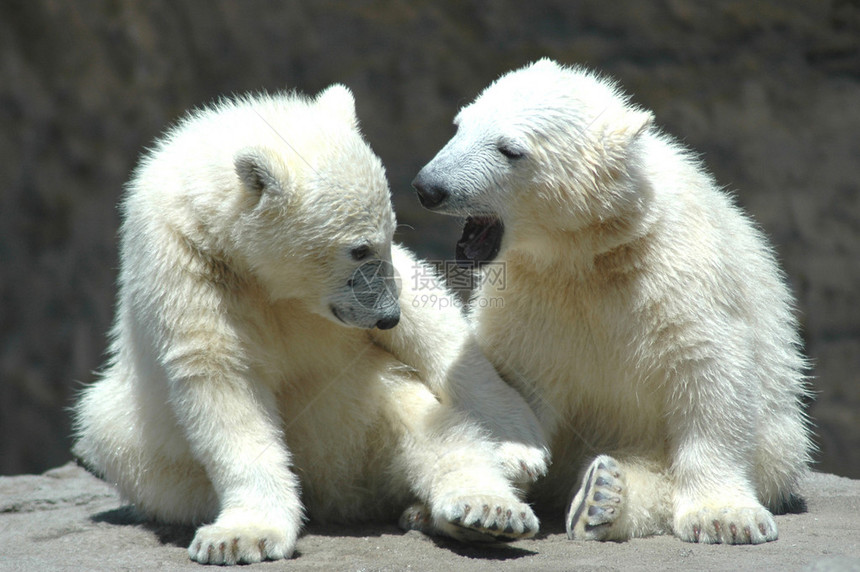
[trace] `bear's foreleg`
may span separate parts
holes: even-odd
[[[407,381],[399,383],[391,391],[392,405],[387,408],[393,417],[393,426],[402,428],[401,446],[396,461],[422,505],[409,508],[401,519],[401,527],[450,536],[465,541],[508,540],[531,537],[537,532],[539,523],[531,508],[520,500],[506,476],[493,442],[485,438],[484,433],[476,424],[451,407],[441,404],[422,383]]]
[[[482,426],[496,444],[496,454],[501,460],[507,477],[513,482],[524,487],[547,472],[549,461],[549,452],[542,429],[535,414],[520,394],[502,380],[481,350],[467,321],[461,312],[459,300],[445,288],[444,282],[429,265],[418,260],[402,247],[394,246],[392,260],[403,282],[400,294],[401,318],[397,327],[389,330],[372,330],[373,337],[401,361],[416,369],[422,379],[442,403],[451,405]]]
[[[188,549],[191,559],[202,563],[219,564],[249,563],[291,557],[303,518],[298,479],[289,469],[290,455],[285,446],[280,430],[273,397],[269,390],[238,377],[230,379],[216,377],[187,378],[176,381],[171,386],[171,403],[188,440],[193,455],[204,467],[219,500],[220,510],[214,523],[200,527]]]
[[[670,380],[670,387],[685,388],[674,393],[666,424],[669,430],[671,473],[674,484],[674,508],[673,527],[675,535],[688,542],[740,544],[757,544],[777,539],[777,528],[773,516],[758,500],[753,480],[756,425],[760,399],[757,386],[742,379],[747,372],[713,358],[706,372],[692,366],[676,370],[678,375],[686,374],[684,379]]]

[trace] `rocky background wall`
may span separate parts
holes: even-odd
[[[502,72],[543,56],[596,67],[618,78],[639,104],[654,110],[659,124],[697,150],[719,179],[755,217],[773,241],[797,296],[808,354],[815,360],[815,399],[808,408],[817,428],[819,469],[860,478],[860,3],[856,0],[681,1],[599,0],[463,1],[195,1],[5,0],[0,6],[0,474],[42,471],[70,459],[68,408],[77,389],[91,381],[101,364],[112,313],[116,267],[117,199],[141,149],[188,108],[234,92],[293,87],[312,93],[336,81],[353,88],[366,136],[386,164],[401,225],[398,238],[427,258],[448,258],[459,232],[456,221],[422,211],[408,182],[451,134],[453,113]]]

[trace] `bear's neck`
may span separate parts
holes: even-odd
[[[581,227],[567,229],[549,226],[535,220],[511,229],[508,238],[508,247],[504,249],[500,258],[519,265],[526,265],[537,271],[559,272],[563,269],[576,275],[613,268],[621,269],[626,266],[637,266],[646,253],[645,245],[650,242],[649,238],[657,224],[654,213],[650,211],[647,205],[638,205],[618,214]]]

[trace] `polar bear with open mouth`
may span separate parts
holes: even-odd
[[[802,403],[807,391],[792,298],[766,239],[687,151],[652,126],[652,114],[631,105],[613,83],[585,70],[542,60],[501,77],[456,116],[457,133],[419,173],[413,184],[423,205],[437,212],[468,217],[456,255],[469,263],[505,265],[505,281],[485,280],[473,301],[502,299],[502,303],[474,303],[472,316],[480,345],[504,378],[530,401],[550,442],[553,461],[548,477],[537,484],[533,499],[558,505],[568,500],[567,529],[572,538],[612,540],[669,532],[688,542],[757,544],[778,538],[773,513],[799,508],[798,481],[807,469],[812,446]]]

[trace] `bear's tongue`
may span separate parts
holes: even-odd
[[[475,216],[467,218],[462,235],[456,246],[456,258],[459,263],[478,262],[484,262],[493,260],[499,252],[504,229],[500,219],[490,216]]]

